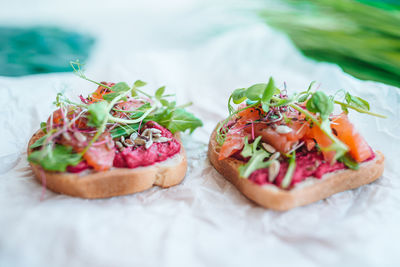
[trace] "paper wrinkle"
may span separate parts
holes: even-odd
[[[0,230],[0,261],[9,266],[281,266],[400,266],[397,241],[400,236],[400,185],[399,178],[400,96],[399,89],[374,82],[358,80],[345,73],[337,66],[326,63],[317,63],[302,56],[286,37],[250,16],[216,5],[208,9],[194,1],[181,8],[189,12],[175,13],[173,7],[160,16],[157,22],[146,16],[146,8],[134,11],[131,24],[113,14],[106,13],[116,20],[97,20],[95,24],[89,17],[82,18],[83,28],[99,32],[100,39],[95,52],[87,65],[87,76],[98,81],[125,81],[131,84],[137,79],[145,80],[154,89],[166,84],[167,91],[177,93],[179,103],[194,102],[190,110],[203,120],[205,126],[191,135],[183,135],[182,140],[187,153],[188,171],[182,184],[168,189],[155,188],[133,195],[96,200],[87,200],[61,195],[46,190],[44,201],[40,201],[41,185],[35,180],[27,162],[26,147],[28,140],[54,108],[52,103],[60,89],[76,101],[78,94],[85,96],[97,87],[70,74],[50,74],[12,78],[0,77],[0,122],[3,126],[0,135]],[[387,160],[384,176],[372,184],[338,194],[310,205],[283,212],[267,210],[252,203],[212,167],[207,157],[208,139],[216,124],[227,116],[227,102],[229,94],[235,89],[266,81],[271,74],[281,88],[285,81],[290,92],[303,90],[315,79],[322,90],[331,93],[343,88],[370,101],[373,111],[387,115],[388,119],[378,119],[352,112],[351,118],[373,148],[383,151]],[[60,21],[68,21],[60,14]],[[97,29],[103,24],[102,33]]]

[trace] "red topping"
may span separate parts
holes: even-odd
[[[143,130],[150,127],[155,128],[161,130],[161,135],[164,137],[171,138],[171,140],[167,142],[159,143],[153,143],[147,150],[144,146],[134,147],[129,147],[125,148],[122,152],[116,154],[114,161],[114,167],[122,167],[134,168],[142,166],[148,166],[154,164],[154,163],[163,161],[172,156],[176,154],[180,151],[180,143],[173,137],[172,133],[158,124],[154,122],[148,122]]]
[[[97,141],[100,145],[96,145],[96,143],[92,144],[83,156],[90,166],[94,168],[97,171],[104,171],[109,169],[113,166],[113,162],[115,155],[114,143],[111,138],[110,132],[104,132]]]
[[[82,161],[78,164],[75,166],[69,166],[67,167],[67,171],[71,173],[78,173],[85,170],[89,168],[89,166],[85,160]]]
[[[345,169],[346,167],[343,163],[339,162],[332,164],[324,160],[323,154],[315,151],[309,151],[311,152],[304,153],[300,152],[296,154],[296,167],[292,178],[291,187],[300,182],[304,181],[308,177],[314,177],[320,179],[324,174],[336,171],[337,170]],[[249,179],[254,182],[260,185],[271,184],[268,180],[268,168],[265,168],[254,171],[250,176]],[[286,173],[288,166],[288,162],[280,162],[280,170],[273,184],[280,186],[281,183]],[[371,157],[366,160],[367,161],[374,159],[375,155],[374,153]]]

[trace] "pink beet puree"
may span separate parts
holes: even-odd
[[[78,173],[89,168],[89,166],[86,161],[87,160],[84,160],[82,161],[75,166],[67,166],[67,172],[74,173]]]
[[[180,151],[180,144],[167,129],[154,122],[147,122],[143,130],[147,128],[154,128],[158,129],[162,132],[161,135],[168,138],[170,138],[173,140],[167,142],[161,143],[154,143],[146,150],[144,146],[140,146],[136,148],[130,147],[125,148],[122,152],[117,151],[114,159],[113,166],[123,168],[134,168],[142,166],[148,166],[154,164],[154,163],[163,161],[176,154]]]
[[[311,176],[320,179],[324,174],[338,170],[345,169],[346,167],[343,163],[337,162],[332,165],[329,163],[324,161],[322,153],[318,153],[316,150],[311,152],[305,152],[307,153],[300,152],[296,153],[296,166],[291,183],[291,187],[300,182],[304,181],[306,178]],[[260,185],[267,184],[271,184],[268,180],[268,169],[266,168],[264,169],[260,169],[255,171],[250,175],[249,179],[254,182]],[[280,170],[273,184],[280,186],[281,183],[286,173],[288,166],[288,162],[280,162]],[[367,159],[367,161],[371,160],[375,157],[375,153],[371,158]]]

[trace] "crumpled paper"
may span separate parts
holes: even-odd
[[[161,3],[160,11],[151,8],[154,4],[115,2],[116,12],[110,12],[108,6],[92,10],[86,1],[81,10],[69,2],[57,7],[49,0],[33,14],[1,12],[4,20],[11,16],[22,18],[28,23],[44,17],[46,22],[75,27],[98,34],[97,47],[87,65],[87,76],[99,81],[125,81],[131,83],[138,78],[148,82],[150,90],[166,84],[168,92],[175,92],[179,103],[191,101],[195,104],[189,109],[203,120],[205,126],[191,135],[183,135],[183,142],[187,152],[189,168],[185,179],[180,185],[167,189],[154,188],[138,194],[97,200],[79,199],[46,191],[44,201],[40,200],[42,187],[35,179],[27,162],[26,146],[29,139],[54,108],[52,104],[58,91],[63,91],[72,98],[90,93],[95,86],[70,74],[51,74],[12,78],[0,77],[0,209],[0,266],[277,266],[400,266],[397,241],[399,237],[400,205],[399,160],[400,152],[400,98],[399,89],[378,83],[358,80],[344,73],[335,65],[314,62],[302,56],[285,36],[273,30],[257,19],[248,6],[234,2],[224,5],[219,2],[209,2],[208,6],[196,1]],[[357,189],[340,193],[321,201],[286,212],[276,212],[259,207],[244,197],[211,166],[207,158],[208,138],[216,123],[227,115],[227,99],[232,90],[267,80],[272,75],[281,88],[285,81],[290,92],[304,90],[313,79],[326,92],[331,93],[343,88],[370,101],[374,111],[387,115],[388,119],[380,119],[352,112],[351,118],[371,145],[386,154],[385,174],[375,182]],[[78,24],[70,19],[72,12],[81,19]],[[35,3],[26,2],[27,10]]]

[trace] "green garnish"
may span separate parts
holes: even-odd
[[[126,136],[130,135],[134,132],[138,131],[139,127],[139,123],[135,123],[137,124],[120,125],[110,131],[111,135],[111,136],[113,139],[118,138],[122,136]]]
[[[331,145],[323,148],[317,145],[318,149],[324,151],[335,151],[335,156],[331,163],[337,160],[341,161],[348,167],[352,169],[357,169],[358,165],[348,154],[349,148],[340,140],[336,137],[331,128],[330,118],[336,104],[340,106],[345,113],[350,109],[370,115],[384,118],[385,116],[371,112],[369,103],[365,100],[342,90],[337,92],[344,92],[345,96],[343,102],[335,99],[337,93],[333,96],[329,96],[321,91],[312,92],[313,81],[309,86],[308,89],[292,96],[288,96],[275,87],[275,84],[271,76],[268,83],[259,83],[246,88],[241,88],[234,90],[228,100],[228,107],[229,115],[224,121],[220,123],[217,129],[216,141],[222,146],[225,141],[229,128],[226,126],[229,121],[234,120],[237,114],[249,108],[255,108],[264,114],[266,121],[282,120],[286,124],[290,124],[293,119],[286,116],[285,111],[280,111],[289,109],[294,110],[302,114],[312,127],[319,127],[322,132],[332,141]],[[240,176],[247,179],[253,171],[268,167],[271,163],[265,160],[271,155],[265,151],[257,147],[261,139],[260,135],[252,144],[248,144],[248,138],[245,136],[244,145],[241,155],[246,158],[250,156],[250,160],[245,164],[239,167]],[[296,164],[296,146],[291,153],[282,155],[289,159],[289,164],[287,172],[282,182],[282,188],[286,188],[290,185]],[[235,110],[233,104],[237,105],[246,102],[246,107]]]
[[[338,159],[338,161],[343,163],[349,168],[353,170],[358,170],[359,168],[359,164],[347,153]]]
[[[241,153],[242,156],[246,158],[251,157],[249,161],[245,164],[239,167],[240,176],[243,178],[248,178],[254,171],[259,169],[266,168],[271,164],[271,161],[264,161],[270,157],[270,153],[259,147],[259,143],[261,139],[261,136],[260,136],[256,138],[252,144],[248,144],[248,139],[246,136],[245,141],[245,146]]]
[[[28,159],[32,162],[41,165],[44,169],[49,170],[65,171],[66,166],[78,164],[86,152],[111,125],[113,129],[110,132],[112,138],[118,138],[122,136],[127,136],[138,130],[141,124],[151,121],[155,121],[172,132],[183,131],[187,130],[191,133],[198,127],[203,125],[200,119],[184,109],[184,108],[192,104],[190,103],[180,106],[176,106],[176,102],[167,100],[167,98],[174,95],[165,94],[165,86],[158,88],[154,97],[138,88],[147,84],[140,80],[135,81],[132,87],[128,86],[125,82],[120,82],[110,87],[106,84],[100,83],[87,78],[81,68],[79,61],[75,61],[70,63],[76,75],[84,79],[109,90],[107,94],[102,95],[103,100],[92,103],[82,100],[85,103],[76,103],[68,99],[61,93],[57,94],[55,105],[61,109],[64,113],[71,110],[81,112],[73,119],[69,119],[64,115],[63,121],[66,120],[65,124],[60,128],[52,129],[51,134],[47,134],[35,142],[30,149],[42,147],[40,150],[32,152]],[[96,127],[96,132],[80,153],[73,153],[71,147],[55,144],[51,139],[56,135],[67,133],[68,130],[73,131],[77,131],[71,127],[74,123],[82,115],[87,121],[87,126]],[[134,110],[125,110],[117,108],[118,101],[127,101],[131,97],[136,100],[143,101],[142,105]],[[41,123],[41,129],[45,130],[48,125]],[[126,114],[125,118],[121,118],[120,114]],[[113,116],[118,113],[120,116]],[[62,131],[55,134],[58,131]]]
[[[37,140],[28,148],[33,149],[43,146],[41,145],[44,145],[45,142],[48,137],[48,135],[45,135],[43,136]]]
[[[45,170],[65,172],[68,165],[74,166],[78,164],[82,159],[82,155],[73,152],[72,147],[68,147],[61,145],[55,145],[53,148],[51,144],[48,144],[44,149],[35,151],[31,153],[28,157],[29,161],[42,166]]]
[[[285,189],[289,187],[292,181],[293,176],[296,166],[296,155],[294,150],[289,158],[289,164],[285,175],[282,181],[281,186],[281,187]]]

